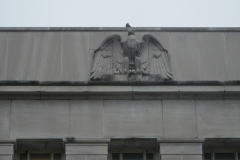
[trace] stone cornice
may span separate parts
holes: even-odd
[[[164,86],[174,85],[183,86],[216,86],[235,85],[239,85],[240,87],[240,80],[228,81],[32,81],[18,80],[14,81],[10,80],[0,80],[0,86],[145,86],[143,85],[150,86],[157,86],[155,85]]]
[[[91,82],[74,83],[46,82],[42,83],[38,82],[34,83],[29,81],[29,83],[25,82],[19,83],[16,82],[0,83],[0,99],[32,99],[36,100],[59,99],[116,99],[136,100],[145,99],[210,99],[240,99],[240,86],[238,81],[218,82],[208,82],[203,83],[197,82],[168,82],[152,82],[154,83],[149,82],[143,83],[139,82],[137,83],[129,82],[124,84],[124,82],[120,83],[109,83]]]

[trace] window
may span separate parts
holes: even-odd
[[[135,150],[130,150],[126,151],[119,151],[121,152],[112,151],[110,160],[152,160],[157,159],[153,157],[157,156],[153,153],[155,152],[149,151],[145,151],[147,150],[142,151],[138,150],[139,151]]]
[[[217,150],[213,151],[204,153],[204,160],[240,160],[240,152],[237,150]]]
[[[62,159],[62,154],[60,152],[52,151],[48,152],[50,151],[26,151],[28,152],[20,153],[19,154],[19,160],[62,160],[63,158]]]
[[[110,148],[108,156],[108,160],[158,160],[159,158],[157,152],[158,148],[156,147],[158,146],[157,139],[153,138],[129,138],[125,139],[111,139],[110,144]]]
[[[16,142],[17,153],[15,159],[16,160],[64,160],[65,158],[64,154],[63,141],[62,139],[17,139]]]

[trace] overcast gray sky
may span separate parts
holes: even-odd
[[[240,27],[240,0],[0,0],[0,27],[124,27],[128,21],[132,27]]]

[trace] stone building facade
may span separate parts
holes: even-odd
[[[240,28],[134,28],[136,37],[140,41],[145,34],[152,34],[160,41],[162,46],[166,49],[169,57],[172,80],[163,80],[119,79],[115,81],[110,79],[94,80],[90,79],[96,49],[102,44],[104,39],[113,34],[119,34],[123,40],[128,39],[127,28],[0,28],[0,160],[160,160],[240,160],[240,154],[240,70]]]

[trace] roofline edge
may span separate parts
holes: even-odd
[[[0,27],[0,31],[125,31],[128,29],[125,27]],[[139,31],[172,31],[172,32],[176,31],[193,32],[191,31],[200,32],[227,32],[231,31],[232,32],[236,32],[240,31],[240,27],[132,27],[134,30]]]

